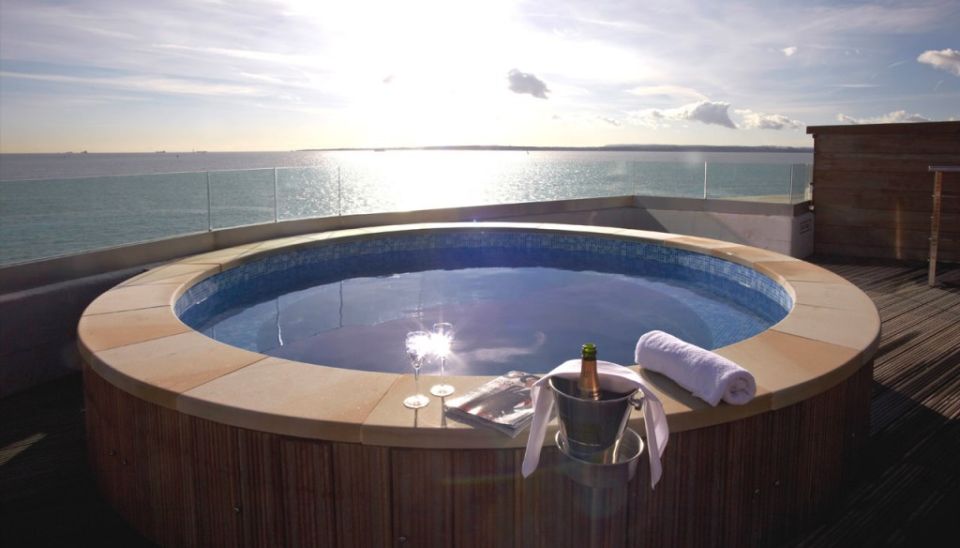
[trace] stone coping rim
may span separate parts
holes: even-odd
[[[124,282],[101,295],[85,310],[78,328],[78,344],[85,364],[112,384],[137,397],[189,415],[249,429],[299,437],[397,447],[450,448],[492,448],[525,446],[526,432],[515,438],[445,420],[439,400],[415,413],[399,404],[412,390],[412,375],[369,372],[301,363],[247,351],[207,338],[183,324],[174,312],[174,303],[186,290],[206,278],[249,261],[302,246],[322,245],[322,241],[377,237],[398,232],[465,230],[514,230],[588,234],[611,238],[633,239],[705,254],[750,267],[783,286],[795,304],[783,320],[755,336],[715,350],[751,371],[757,379],[757,397],[744,407],[721,404],[714,409],[660,374],[640,371],[663,401],[672,431],[702,428],[793,405],[830,389],[872,361],[879,339],[880,320],[873,302],[852,283],[816,265],[763,249],[704,238],[621,228],[543,223],[481,222],[477,223],[423,223],[340,230],[268,240],[187,257],[150,270]],[[492,378],[488,376],[453,377],[451,383],[464,392]],[[631,426],[642,432],[642,420],[635,412]]]

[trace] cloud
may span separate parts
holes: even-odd
[[[798,46],[789,46],[780,50],[786,57],[790,57],[796,54],[798,50]]]
[[[831,86],[834,87],[848,89],[866,89],[883,87],[878,84],[854,83],[847,84],[838,84]]]
[[[652,127],[658,127],[670,121],[696,121],[701,123],[718,125],[733,129],[737,127],[730,118],[728,112],[730,104],[725,102],[705,100],[671,109],[648,109],[632,112],[629,119],[636,124]]]
[[[655,86],[644,86],[638,87],[628,90],[628,93],[639,96],[652,96],[675,97],[698,101],[705,101],[709,99],[706,96],[694,89],[688,87],[673,85],[657,85]]]
[[[791,119],[786,116],[779,114],[770,114],[753,111],[749,109],[739,109],[734,111],[744,119],[740,127],[747,129],[770,129],[774,130],[793,129],[801,129],[806,125],[798,120]]]
[[[621,126],[622,124],[620,121],[612,118],[600,116],[599,120],[603,121],[611,125],[616,126]]]
[[[255,96],[264,94],[259,90],[252,87],[227,83],[145,75],[134,75],[114,77],[93,77],[30,73],[11,71],[0,71],[0,77],[71,84],[93,85],[111,88],[152,93],[207,96]]]
[[[837,120],[841,122],[852,124],[867,124],[890,123],[923,122],[928,122],[932,120],[919,114],[909,114],[903,110],[898,110],[877,117],[869,118],[856,118],[841,113],[837,115]]]
[[[946,71],[960,77],[960,50],[948,49],[941,50],[929,50],[924,52],[916,58],[918,62],[931,65],[935,68]]]
[[[550,91],[544,82],[532,74],[522,72],[516,69],[513,69],[508,72],[509,88],[512,91],[519,94],[529,94],[536,98],[547,99],[547,93]]]

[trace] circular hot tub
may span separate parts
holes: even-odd
[[[565,545],[581,541],[588,544],[758,544],[789,538],[829,506],[846,484],[867,429],[872,358],[880,330],[873,302],[844,279],[806,262],[754,248],[706,239],[613,228],[499,223],[405,225],[329,232],[249,244],[192,257],[153,269],[110,290],[89,305],[78,328],[85,369],[89,449],[102,493],[146,536],[164,545],[223,543],[347,545]],[[452,321],[458,328],[448,373],[457,389],[465,392],[510,369],[544,372],[577,353],[580,342],[597,342],[605,359],[629,364],[637,336],[651,329],[665,330],[736,361],[757,378],[758,396],[747,405],[710,407],[664,377],[640,370],[664,402],[671,430],[661,483],[651,492],[645,469],[629,484],[613,489],[591,489],[574,484],[557,471],[558,453],[548,447],[534,476],[523,480],[518,472],[526,435],[513,438],[444,420],[440,399],[415,412],[400,404],[413,390],[413,376],[402,348],[403,333],[437,321]],[[636,414],[631,427],[642,432],[642,419]]]
[[[259,353],[306,363],[368,371],[408,373],[410,366],[402,346],[407,331],[430,329],[435,322],[451,322],[457,331],[446,364],[449,372],[461,375],[502,375],[514,369],[543,374],[578,352],[580,342],[595,342],[609,362],[631,363],[636,338],[653,329],[665,331],[706,349],[721,348],[758,334],[784,318],[794,303],[785,289],[769,277],[729,260],[637,239],[526,230],[457,228],[418,233],[389,233],[361,239],[329,240],[290,252],[253,260],[209,277],[189,288],[174,304],[180,320],[215,340]]]

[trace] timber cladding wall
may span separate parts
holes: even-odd
[[[913,123],[808,127],[806,132],[814,136],[813,200],[815,211],[815,252],[823,254],[915,260],[925,260],[928,256],[934,175],[927,170],[932,165],[960,166],[960,122]],[[939,261],[960,262],[960,173],[946,173],[944,177],[939,252]]]

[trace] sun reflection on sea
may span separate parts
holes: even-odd
[[[352,156],[353,164],[347,168],[352,171],[355,185],[358,181],[364,188],[363,194],[376,193],[379,205],[389,204],[388,209],[401,210],[431,209],[469,204],[485,204],[497,202],[496,190],[502,185],[504,176],[510,178],[513,173],[531,162],[524,152],[465,151],[452,153],[448,151],[384,151]],[[362,176],[368,173],[377,173],[377,178]]]

